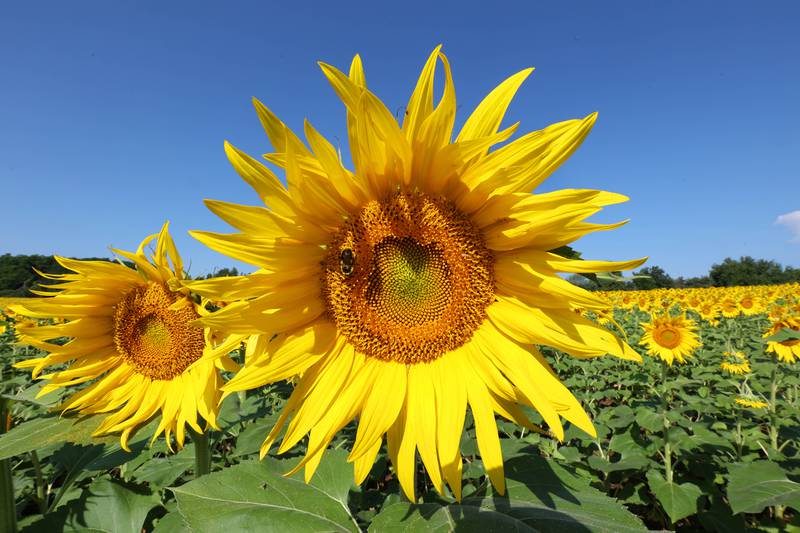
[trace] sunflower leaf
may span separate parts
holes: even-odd
[[[58,417],[54,416],[38,418],[21,423],[0,437],[0,459],[15,456],[53,444],[68,442],[79,444],[92,444],[118,442],[118,437],[93,438],[92,433],[96,430],[103,418],[101,415],[77,418]]]
[[[325,531],[358,532],[358,528],[347,506],[347,496],[352,483],[352,466],[346,462],[346,452],[331,449],[325,455],[315,475],[309,484],[303,483],[302,474],[289,477],[283,476],[297,461],[282,461],[267,457],[264,461],[246,461],[172,489],[178,503],[178,509],[190,529],[210,532],[246,531],[250,530],[290,532],[309,531]]]
[[[758,513],[768,506],[785,505],[800,510],[800,483],[795,482],[788,479],[785,472],[778,464],[767,461],[760,461],[749,463],[741,463],[731,466],[729,470],[730,475],[727,493],[733,513]]]
[[[695,514],[698,510],[699,501],[703,494],[702,490],[697,485],[690,483],[684,483],[680,484],[673,482],[667,481],[659,472],[650,470],[646,475],[649,487],[663,507],[672,522],[674,523],[681,519]]]

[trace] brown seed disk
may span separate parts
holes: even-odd
[[[383,360],[410,363],[429,361],[465,344],[486,317],[486,307],[494,301],[493,258],[476,227],[450,203],[442,198],[432,198],[420,193],[403,193],[394,195],[382,202],[372,201],[342,227],[330,244],[322,273],[323,297],[330,315],[343,335],[363,354]],[[345,250],[352,250],[352,268],[343,268],[342,257]]]
[[[205,343],[202,328],[190,325],[198,316],[191,301],[179,293],[172,292],[163,284],[151,283],[129,291],[116,306],[114,320],[114,341],[119,352],[130,366],[138,373],[153,379],[169,380],[180,374],[190,365],[202,356]],[[174,308],[169,308],[177,303]]]
[[[680,345],[682,338],[680,331],[670,326],[660,326],[653,333],[654,340],[661,346],[670,349],[674,349]]]

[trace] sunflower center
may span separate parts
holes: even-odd
[[[409,364],[433,360],[467,342],[486,316],[485,309],[494,299],[493,258],[476,227],[451,204],[442,198],[433,198],[420,193],[398,193],[383,201],[372,201],[341,228],[329,246],[329,254],[323,265],[323,295],[329,314],[341,332],[356,349],[367,356]]]
[[[137,373],[153,379],[169,380],[180,374],[190,365],[202,356],[205,343],[202,329],[191,324],[198,316],[191,302],[183,295],[170,291],[162,284],[153,283],[129,291],[116,306],[114,318],[114,338],[117,349],[124,359]]]
[[[410,326],[439,319],[447,308],[449,297],[452,287],[450,270],[439,246],[435,244],[421,245],[411,238],[387,237],[374,248],[374,268],[367,287],[366,295],[369,305],[378,313],[396,322]]]
[[[666,348],[672,349],[677,347],[680,344],[681,336],[679,331],[671,327],[664,327],[656,332],[655,339],[658,344]]]

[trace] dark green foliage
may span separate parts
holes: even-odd
[[[775,261],[760,259],[755,259],[749,256],[744,256],[737,260],[726,258],[722,263],[713,265],[709,273],[713,286],[744,286],[757,285],[780,284],[800,281],[800,269],[789,267],[783,267]]]
[[[611,273],[621,278],[616,280],[602,280],[593,274],[572,275],[567,278],[572,283],[588,290],[647,290],[661,288],[684,288],[766,285],[773,285],[796,282],[800,282],[800,268],[785,267],[773,260],[755,259],[749,256],[744,256],[739,259],[727,258],[719,264],[714,264],[707,275],[687,278],[681,277],[672,278],[663,268],[655,265],[642,268],[623,280],[620,272]]]
[[[62,274],[68,271],[57,263],[53,256],[35,255],[20,255],[2,254],[0,258],[0,297],[27,297],[36,296],[28,292],[32,289],[39,289],[39,284],[43,281],[34,269],[51,274]],[[97,260],[110,261],[106,258],[86,258],[86,260]]]
[[[643,277],[634,279],[632,282],[636,289],[640,290],[644,290],[660,288],[670,288],[674,287],[675,283],[672,277],[667,274],[660,266],[651,266],[640,269],[636,274]]]
[[[215,271],[206,275],[203,279],[209,279],[219,277],[233,277],[243,275],[235,266],[231,268],[222,268]]]

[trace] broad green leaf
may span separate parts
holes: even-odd
[[[53,444],[64,442],[70,442],[80,444],[94,444],[100,442],[113,442],[119,439],[114,437],[95,438],[91,436],[97,428],[104,417],[101,415],[88,417],[74,418],[51,416],[33,419],[19,424],[0,437],[0,459],[15,456]]]
[[[729,470],[730,474],[727,494],[734,513],[758,513],[768,506],[785,505],[800,510],[800,484],[788,479],[785,472],[778,464],[767,461],[759,461],[748,463],[741,463],[731,466]]]
[[[160,505],[158,497],[144,488],[124,484],[104,478],[98,478],[76,499],[55,511],[28,524],[20,531],[26,533],[60,531],[101,533],[141,533],[144,522],[149,512],[155,507]]]
[[[800,331],[796,331],[788,328],[784,328],[769,337],[765,338],[763,342],[779,342],[777,343],[793,340],[800,340]]]
[[[202,477],[172,490],[178,502],[178,508],[186,523],[191,529],[206,532],[257,531],[295,532],[320,531],[358,532],[358,528],[347,506],[347,495],[352,484],[352,466],[346,460],[346,452],[339,450],[329,450],[325,455],[311,483],[304,484],[301,473],[291,477],[283,476],[296,461],[283,461],[267,458],[263,461],[248,461]]]
[[[445,506],[432,503],[414,505],[408,502],[403,502],[385,506],[369,525],[368,533],[448,533],[455,530],[466,533],[485,533],[493,531],[502,531],[508,533],[536,533],[537,530],[517,519],[493,510],[471,505],[461,505],[453,504]]]
[[[183,474],[188,470],[194,467],[195,456],[194,455],[194,445],[190,444],[176,454],[165,457],[158,457],[152,458],[145,462],[138,468],[131,473],[130,476],[140,482],[147,482],[158,487],[166,487],[172,484]]]
[[[502,496],[494,493],[484,497],[467,497],[459,504],[441,506],[443,510],[417,506],[407,508],[418,515],[413,519],[411,531],[426,531],[425,523],[437,531],[446,520],[452,522],[450,527],[467,531],[478,531],[471,528],[474,521],[490,520],[494,518],[503,530],[569,533],[588,532],[628,533],[646,531],[640,520],[626,510],[620,503],[590,486],[588,480],[577,477],[554,461],[549,461],[535,454],[535,450],[529,447],[515,450],[518,446],[512,442],[504,448],[504,455],[509,450],[505,464],[506,494]],[[467,507],[477,507],[485,515],[463,509]],[[378,524],[388,519],[384,516]],[[481,526],[481,531],[486,531],[486,526]],[[400,511],[394,509],[392,516]],[[506,518],[497,518],[498,513]]]
[[[663,507],[673,523],[681,519],[695,514],[698,510],[699,500],[703,493],[701,489],[696,485],[688,482],[680,484],[673,482],[669,482],[661,476],[661,474],[655,471],[651,471],[646,474],[649,487]]]
[[[153,533],[190,533],[191,531],[178,511],[173,512],[170,512],[158,520],[153,530]]]

